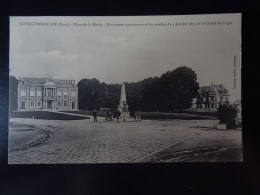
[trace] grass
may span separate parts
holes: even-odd
[[[174,119],[193,120],[208,119],[212,119],[210,118],[215,117],[218,115],[215,113],[192,113],[194,112],[187,113],[189,112],[181,113],[169,113],[151,112],[135,112],[135,114],[140,114],[142,120],[143,119],[148,119],[159,120]],[[89,111],[82,110],[78,111],[60,111],[62,112],[73,113],[85,115],[92,115],[92,111]],[[107,111],[97,111],[97,116],[101,117],[105,117]]]
[[[217,113],[210,112],[212,113],[204,112],[192,112],[174,113],[169,113],[151,112],[135,112],[135,114],[139,114],[141,115],[141,119],[163,120],[170,119],[174,119],[193,120],[210,119],[218,117],[217,116]],[[76,111],[60,111],[63,112],[72,113],[86,115],[92,115],[92,111],[90,110],[80,110]],[[97,115],[101,117],[105,117],[107,111],[97,111]]]
[[[79,111],[61,111],[59,112],[72,113],[84,115],[91,115],[92,117],[92,112],[94,111],[77,110]],[[108,111],[97,111],[97,116],[101,117],[105,117],[107,112]]]
[[[22,111],[20,112],[11,112],[10,117],[11,118],[33,118],[38,119],[55,120],[76,120],[85,119],[89,119],[89,117],[68,115],[63,113],[52,112],[44,111]]]
[[[138,113],[141,117],[141,119],[153,119],[157,120],[161,119],[162,120],[171,119],[175,119],[192,120],[209,119],[213,118],[211,116],[207,116],[201,115],[190,113],[168,113],[150,112],[136,112],[137,115]]]
[[[218,117],[218,113],[216,112],[183,112],[183,113],[192,115],[205,116],[214,117]]]

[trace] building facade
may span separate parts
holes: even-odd
[[[18,88],[18,110],[74,110],[78,110],[78,88],[75,83],[75,80],[67,80],[53,79],[50,77],[46,78],[25,78],[19,79]]]
[[[201,109],[211,109],[212,111],[217,110],[220,104],[229,104],[229,98],[230,94],[229,94],[227,89],[221,84],[217,85],[213,84],[210,85],[201,87],[198,91],[198,94],[195,100],[195,102],[196,108]]]

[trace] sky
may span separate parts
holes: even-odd
[[[96,78],[101,82],[110,83],[137,82],[149,77],[159,77],[167,71],[171,71],[181,66],[186,66],[191,68],[196,72],[200,86],[215,84],[223,84],[228,90],[231,95],[231,100],[241,99],[241,14],[221,14],[219,15],[197,15],[175,16],[147,16],[101,17],[10,17],[10,61],[9,68],[11,76],[20,77],[37,77],[44,78],[51,76],[56,79],[72,79],[78,81],[84,78]]]

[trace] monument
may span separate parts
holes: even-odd
[[[123,82],[121,88],[120,100],[118,108],[121,113],[121,118],[125,119],[124,120],[129,117],[129,112],[127,103],[126,98],[125,84]]]

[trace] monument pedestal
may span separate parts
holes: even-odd
[[[119,104],[118,108],[121,113],[121,114],[120,118],[124,120],[122,121],[126,121],[127,117],[128,119],[129,117],[128,107],[123,107],[120,105]]]

